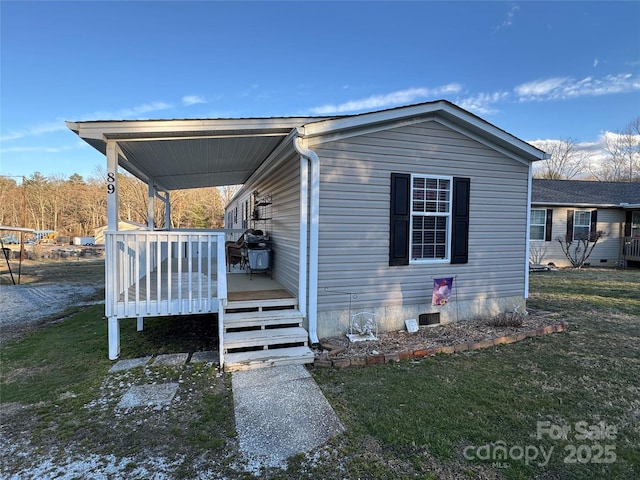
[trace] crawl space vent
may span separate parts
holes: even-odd
[[[423,326],[440,324],[440,314],[439,312],[437,313],[430,313],[420,314],[418,318],[418,322],[420,326]]]

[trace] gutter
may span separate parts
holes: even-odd
[[[300,129],[295,128],[296,136],[293,143],[295,151],[301,155],[301,212],[299,269],[300,267],[300,293],[305,292],[307,269],[307,217],[309,221],[308,284],[308,321],[310,342],[312,346],[320,343],[317,334],[317,306],[318,284],[318,249],[319,227],[319,158],[317,154],[306,146],[306,142],[302,139]],[[310,195],[307,180],[307,172],[310,172]],[[309,210],[307,214],[307,196],[309,196]]]
[[[528,176],[527,206],[526,215],[526,234],[525,263],[525,274],[524,297],[526,301],[529,297],[530,271],[530,225],[531,217],[532,195],[533,165],[533,163],[529,163]]]

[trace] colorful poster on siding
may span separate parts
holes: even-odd
[[[448,278],[438,278],[434,279],[433,289],[432,304],[438,306],[444,306],[448,304],[452,292],[453,284],[453,276]]]

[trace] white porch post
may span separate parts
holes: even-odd
[[[156,193],[156,190],[152,181],[149,181],[148,186],[148,217],[147,221],[148,225],[148,229],[152,231],[155,230],[154,217],[154,205]]]
[[[118,149],[117,144],[113,141],[107,141],[107,231],[118,231],[118,178],[117,174],[118,162]]]
[[[107,159],[107,231],[112,232],[118,230],[118,147],[116,142],[112,141],[107,141],[106,155]],[[116,360],[120,354],[120,337],[119,320],[115,311],[107,311],[108,319],[108,340],[109,360]],[[111,305],[112,296],[117,295],[117,290],[115,282],[117,282],[117,272],[113,272],[108,268],[105,269],[106,301],[107,305]],[[117,253],[111,251],[111,243],[107,241],[106,246],[106,258],[109,259]],[[107,261],[107,266],[111,264]]]
[[[165,229],[170,231],[171,227],[170,219],[171,217],[171,212],[170,195],[169,190],[165,191],[165,197],[164,201],[165,205]]]

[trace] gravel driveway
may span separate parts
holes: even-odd
[[[66,284],[62,285],[30,285],[0,285],[0,345],[35,327],[44,321],[62,313],[69,307],[85,304],[84,300],[91,297],[99,290],[100,286]]]

